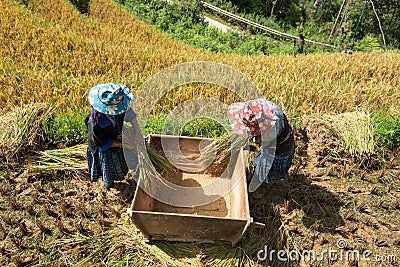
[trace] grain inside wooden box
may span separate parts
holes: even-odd
[[[167,204],[154,199],[138,186],[133,200],[128,212],[136,226],[140,229],[148,240],[160,240],[209,243],[229,242],[234,246],[242,237],[250,223],[250,219],[243,153],[241,149],[224,175],[230,187],[227,194],[205,205],[190,207],[180,207]],[[168,141],[179,144],[180,150],[185,157],[191,160],[199,156],[200,152],[200,147],[213,141],[209,139],[177,136],[159,135],[149,135],[149,147],[161,147],[161,138],[163,138],[164,149],[168,149]],[[222,169],[215,165],[203,172],[196,173],[180,171],[164,178],[172,183],[187,187],[196,187],[210,184],[221,175]]]

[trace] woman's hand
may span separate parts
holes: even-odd
[[[122,142],[118,141],[113,141],[112,145],[110,146],[113,148],[122,148]]]

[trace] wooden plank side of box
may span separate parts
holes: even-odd
[[[138,185],[130,208],[128,211],[134,223],[149,240],[162,240],[188,242],[199,242],[210,243],[231,242],[233,246],[241,239],[250,223],[250,219],[244,161],[242,148],[237,155],[232,158],[231,166],[232,170],[230,179],[231,181],[231,190],[225,201],[226,205],[227,213],[226,217],[217,215],[211,213],[207,215],[191,214],[176,212],[172,212],[166,209],[157,210],[157,205],[158,201],[146,193]],[[211,139],[196,138],[179,136],[172,136],[150,135],[149,141],[150,145],[161,146],[160,141],[161,138],[168,138],[172,143],[179,139],[179,146],[182,152],[185,156],[200,153],[199,142],[212,142]],[[168,148],[168,140],[166,142]]]
[[[249,223],[249,220],[243,220],[193,215],[166,213],[158,212],[130,211],[132,219],[140,230],[142,231],[149,240],[162,240],[188,242],[203,242],[207,243],[224,242],[229,242],[235,245],[242,237]]]

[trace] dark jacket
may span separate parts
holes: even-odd
[[[106,115],[96,111],[92,107],[85,120],[85,122],[88,132],[88,145],[90,149],[93,153],[98,149],[101,151],[105,151],[109,149],[114,141],[122,141],[121,137],[122,129],[124,121],[130,121],[136,117],[136,113],[131,109],[124,113],[117,115]]]

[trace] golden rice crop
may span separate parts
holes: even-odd
[[[82,108],[87,102],[87,90],[96,84],[104,82],[120,82],[128,84],[135,90],[146,80],[161,70],[180,63],[195,61],[211,61],[226,64],[242,72],[253,80],[265,97],[283,107],[289,114],[337,112],[360,110],[374,111],[384,107],[399,111],[400,88],[400,54],[392,52],[384,53],[365,53],[357,52],[352,55],[338,53],[291,56],[252,56],[226,55],[208,52],[190,47],[160,34],[156,30],[133,17],[111,0],[91,0],[90,5],[89,16],[82,15],[66,0],[30,0],[28,7],[9,1],[1,0],[0,5],[0,80],[2,87],[0,94],[1,111],[5,112],[22,103],[39,102],[56,102],[60,111],[74,104]],[[215,87],[203,85],[199,91],[195,87],[184,87],[167,96],[177,102],[181,100],[182,91],[190,90],[196,95],[213,94]],[[217,94],[216,97],[226,101],[224,94]]]

